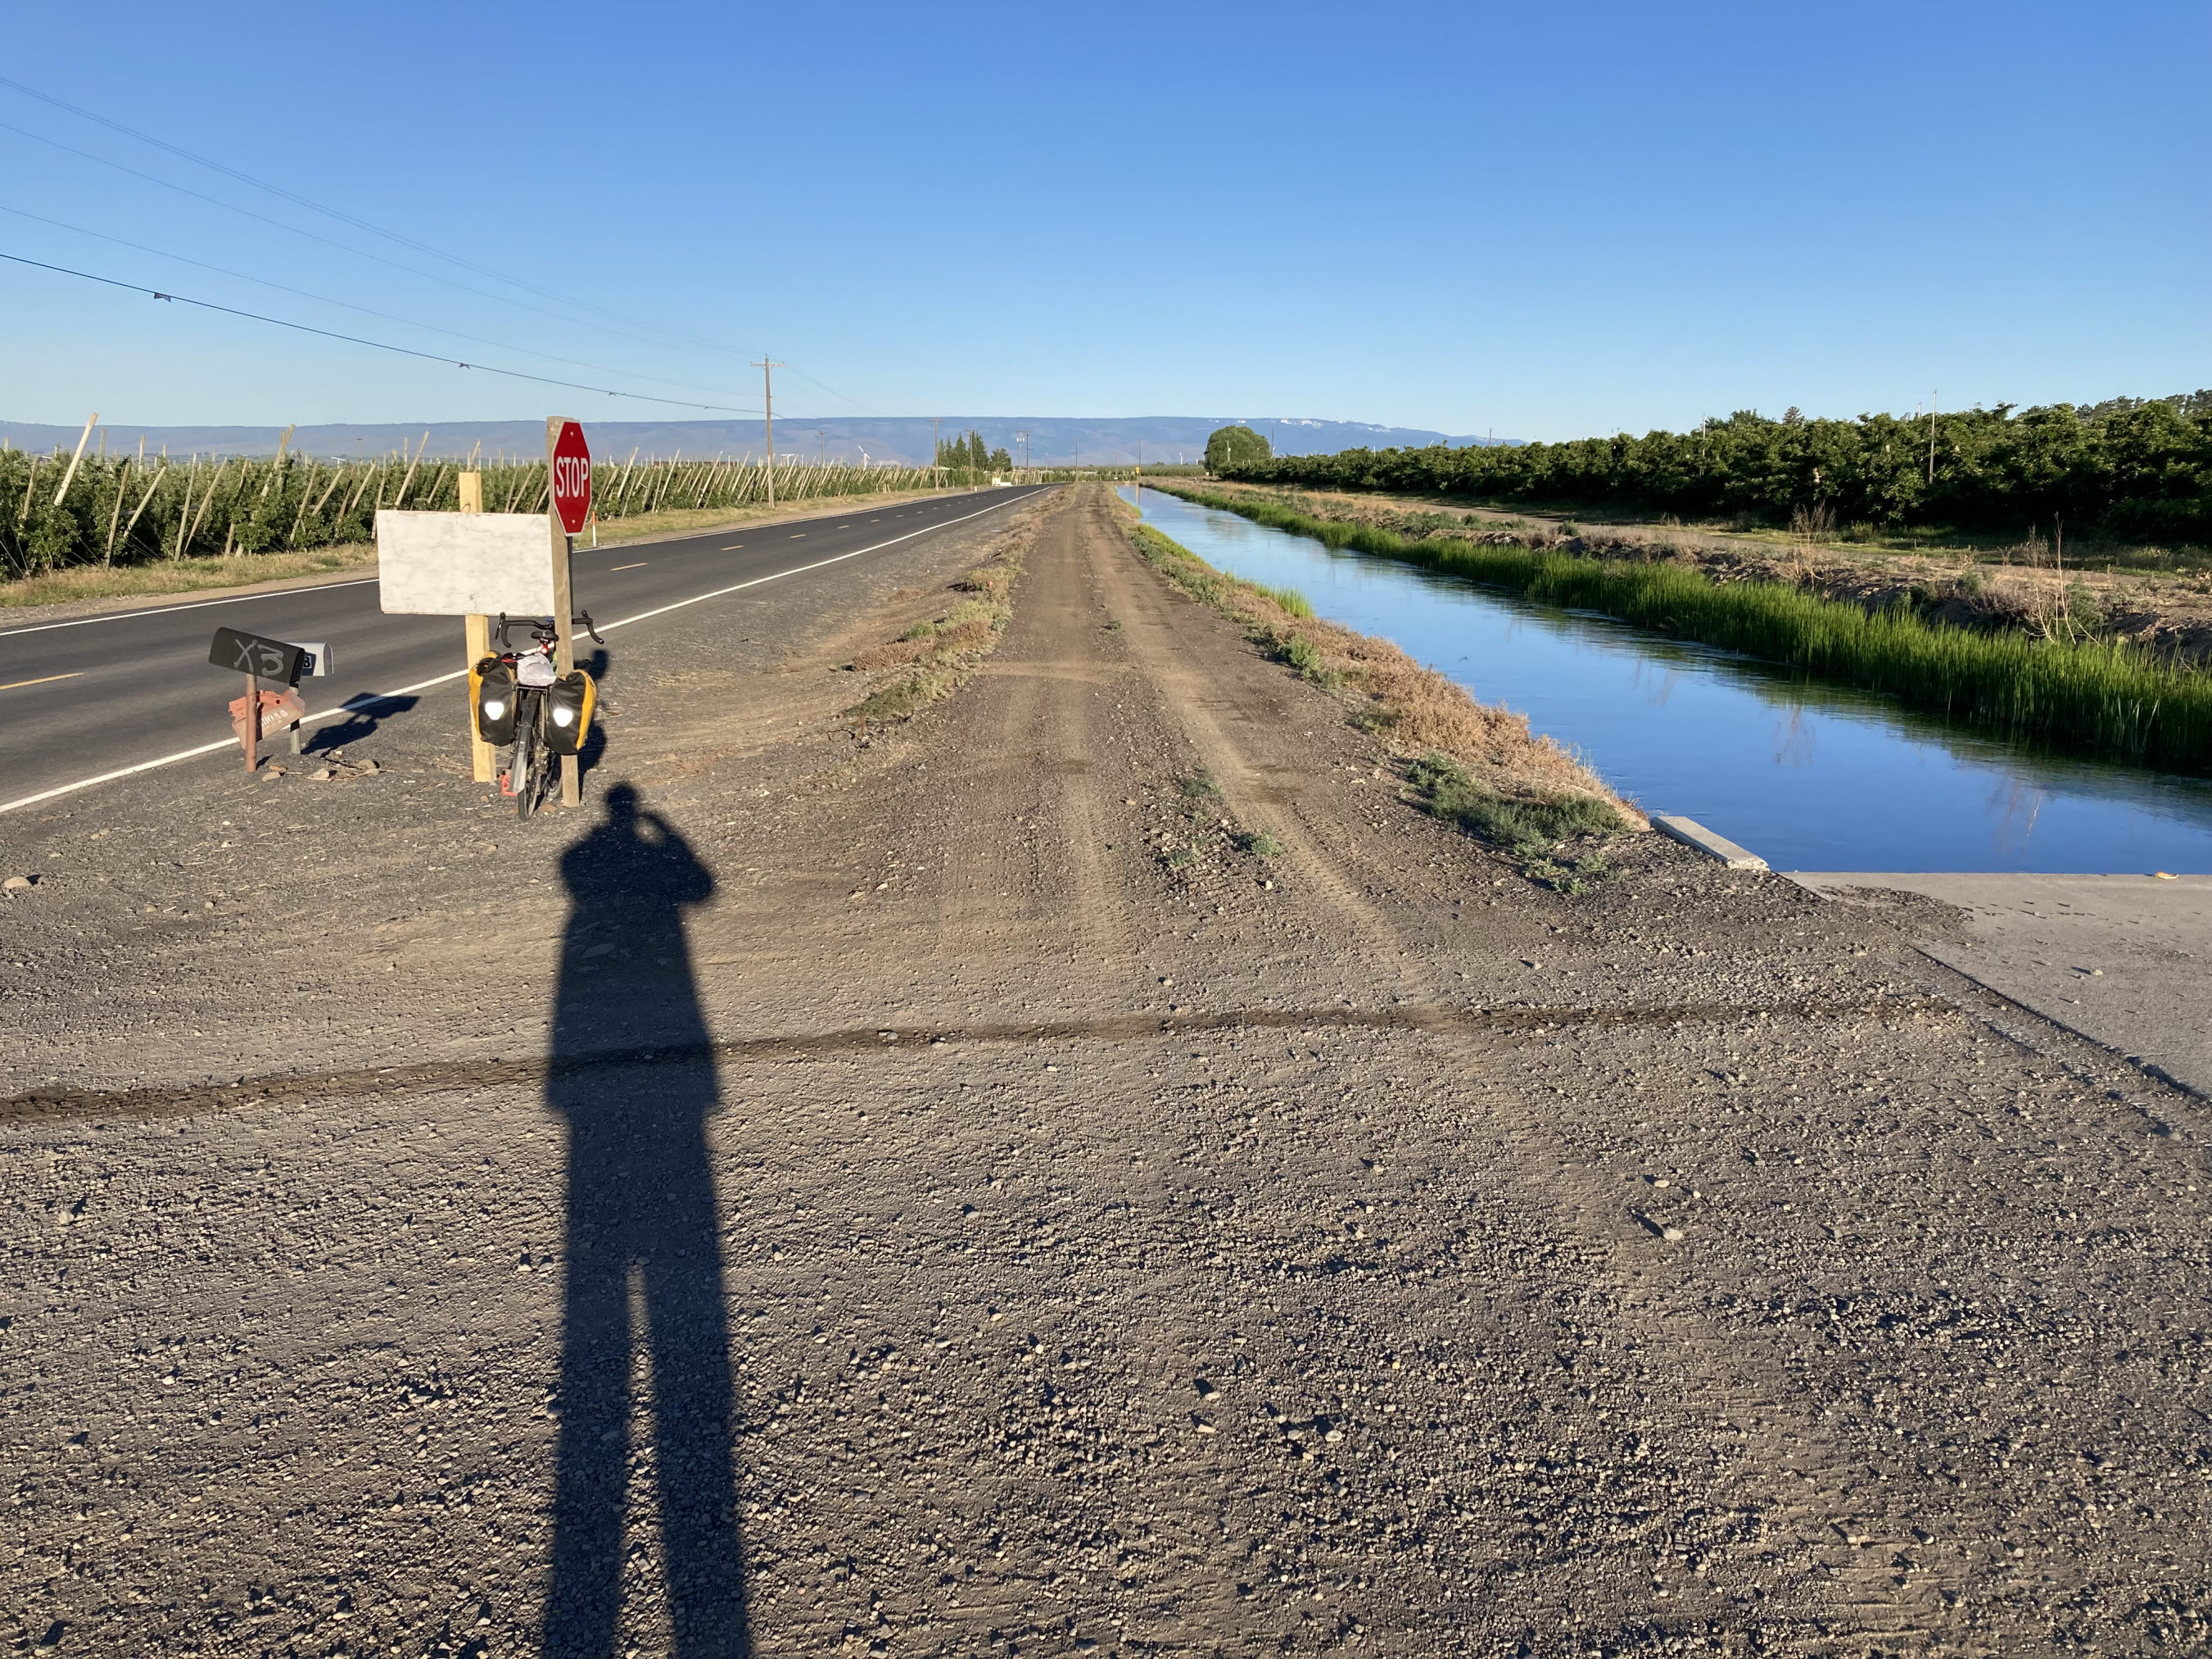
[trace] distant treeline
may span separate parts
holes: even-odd
[[[2018,534],[2061,520],[2067,533],[2091,532],[2146,541],[2212,544],[2212,391],[2160,399],[2118,398],[2085,408],[2069,404],[1911,416],[1867,415],[1850,421],[1806,419],[1794,408],[1778,420],[1746,411],[1685,431],[1514,446],[1346,451],[1333,454],[1231,460],[1221,476],[1255,483],[1455,495],[1599,511],[1613,507],[1706,521],[1734,520],[1830,528],[1927,526]]]
[[[255,458],[84,457],[72,471],[70,452],[0,451],[0,579],[71,566],[256,553],[370,541],[380,507],[458,511],[463,461],[421,459],[398,453],[347,463],[295,455]],[[769,485],[765,466],[751,458],[640,462],[599,461],[593,468],[594,514],[604,521],[672,509],[731,507],[764,501]],[[778,464],[773,486],[778,501],[929,487],[933,479],[928,468]],[[546,508],[546,464],[536,459],[478,465],[483,511],[531,513]]]
[[[1012,471],[1014,460],[1006,448],[989,449],[979,431],[971,429],[965,437],[940,440],[936,446],[936,466],[965,475],[986,476]]]

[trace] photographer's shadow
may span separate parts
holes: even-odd
[[[606,793],[606,818],[563,854],[561,869],[572,899],[555,1016],[548,1102],[568,1121],[566,1273],[554,1534],[544,1651],[562,1656],[616,1653],[632,1424],[633,1283],[650,1353],[653,1448],[674,1655],[723,1656],[746,1651],[742,1559],[735,1504],[731,1360],[714,1190],[702,1121],[718,1101],[718,1076],[684,933],[683,910],[710,896],[714,879],[681,836],[621,783]]]

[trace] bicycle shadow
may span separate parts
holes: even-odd
[[[301,752],[305,755],[343,748],[374,735],[384,720],[412,709],[421,700],[415,696],[360,694],[340,706],[347,718],[342,721],[326,721],[318,726],[303,728]]]
[[[606,792],[605,818],[562,854],[561,869],[572,901],[555,1012],[548,1104],[568,1121],[565,1285],[551,1570],[542,1651],[557,1656],[608,1656],[617,1651],[632,1427],[633,1299],[640,1305],[650,1361],[653,1460],[671,1618],[670,1652],[690,1659],[747,1651],[742,1552],[735,1503],[732,1358],[714,1188],[703,1121],[718,1103],[719,1080],[685,939],[683,912],[713,894],[714,877],[668,821],[641,806],[634,787],[618,782]]]

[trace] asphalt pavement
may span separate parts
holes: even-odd
[[[161,764],[212,765],[237,762],[226,704],[243,691],[243,678],[210,665],[208,650],[218,626],[330,647],[335,674],[301,683],[312,720],[325,744],[356,709],[404,720],[393,700],[466,668],[460,618],[382,613],[374,575],[323,586],[157,606],[0,630],[0,813],[30,806],[88,782]],[[595,549],[577,545],[573,565],[574,599],[601,627],[652,629],[655,612],[768,579],[818,583],[824,607],[836,604],[839,574],[871,552],[1008,506],[1034,492],[1032,488],[1000,488],[889,504],[858,499],[810,518]]]

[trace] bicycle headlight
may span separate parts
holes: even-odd
[[[550,718],[547,734],[549,747],[556,754],[573,755],[580,753],[587,735],[595,703],[596,686],[589,674],[579,670],[560,676],[544,693],[546,708]]]
[[[488,656],[478,660],[471,669],[471,708],[477,735],[482,742],[501,746],[514,740],[514,677],[513,668],[498,657]]]

